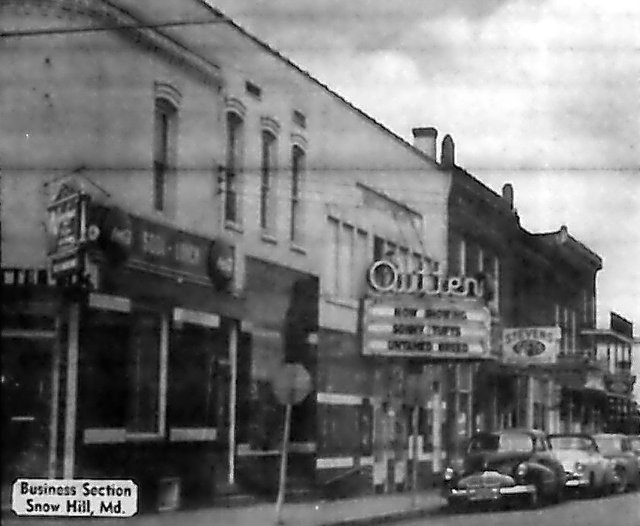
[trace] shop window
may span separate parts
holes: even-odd
[[[373,409],[368,399],[365,399],[362,406],[359,407],[359,420],[360,454],[365,456],[373,454]]]
[[[128,368],[128,352],[131,336],[130,317],[129,313],[98,310],[90,310],[81,325],[80,340],[81,348],[86,351],[80,354],[80,388],[79,403],[86,428],[127,428],[127,405],[129,387]]]
[[[122,429],[127,436],[157,436],[163,432],[164,422],[164,398],[162,394],[166,368],[164,362],[166,355],[167,322],[163,315],[150,309],[136,307],[130,312],[92,309],[88,311],[81,330],[81,348],[88,350],[80,355],[81,374],[79,402],[86,427],[100,429]]]
[[[228,410],[228,392],[227,365],[228,344],[221,331],[214,328],[187,323],[173,327],[169,361],[169,381],[168,420],[170,433],[175,439],[179,437],[207,439],[222,439],[226,436],[219,427],[223,427]],[[194,432],[193,437],[184,436],[183,429],[201,429],[201,433]]]
[[[129,382],[129,415],[126,429],[131,432],[150,433],[158,432],[159,420],[159,398],[160,352],[162,319],[158,313],[148,310],[139,310],[134,312],[131,322],[131,335],[130,358],[128,362]]]

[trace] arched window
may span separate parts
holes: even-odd
[[[166,212],[168,208],[174,204],[172,193],[175,188],[175,177],[177,146],[177,128],[178,110],[176,104],[165,98],[156,98],[155,107],[154,142],[153,204],[154,210],[162,212]]]
[[[226,120],[227,136],[226,161],[226,167],[224,177],[224,187],[223,191],[224,199],[224,221],[239,225],[241,221],[240,206],[240,187],[242,172],[242,149],[243,131],[244,125],[242,117],[237,112],[228,112]]]
[[[262,150],[261,173],[260,200],[260,226],[262,230],[272,234],[275,227],[275,182],[277,142],[275,134],[269,130],[263,129],[261,136]]]
[[[290,242],[298,244],[301,242],[302,232],[302,211],[301,190],[306,164],[306,152],[299,146],[295,144],[292,148],[291,183],[290,208]]]

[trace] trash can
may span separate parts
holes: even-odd
[[[181,482],[179,477],[164,477],[159,480],[158,487],[158,505],[157,507],[158,511],[173,511],[179,508],[180,504],[181,486]]]

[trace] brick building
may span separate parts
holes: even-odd
[[[378,403],[370,381],[349,367],[383,375],[388,365],[363,365],[358,336],[358,313],[366,267],[376,255],[390,250],[416,265],[445,261],[447,177],[434,160],[396,135],[202,1],[52,0],[3,2],[0,9],[5,51],[0,58],[4,103],[0,111],[5,126],[2,181],[3,371],[3,423],[8,438],[3,461],[3,484],[17,476],[131,478],[139,482],[143,506],[155,506],[161,484],[179,481],[183,500],[208,500],[238,488],[274,490],[283,414],[271,391],[270,381],[285,361],[302,362],[313,378],[313,392],[293,411],[291,475],[300,484],[324,484],[357,464],[357,489],[373,491],[375,456],[371,450]],[[391,491],[406,479],[406,422],[398,418],[398,432],[384,444],[398,443],[397,451],[375,458],[394,463],[394,476],[378,483]],[[196,19],[204,23],[166,25]]]

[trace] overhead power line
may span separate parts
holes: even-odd
[[[216,19],[211,20],[203,20],[173,21],[156,23],[116,24],[77,27],[41,28],[18,30],[0,31],[0,38],[22,37],[48,35],[82,33],[119,30],[136,29],[154,29],[170,27],[200,26],[223,23],[227,23],[226,20]]]

